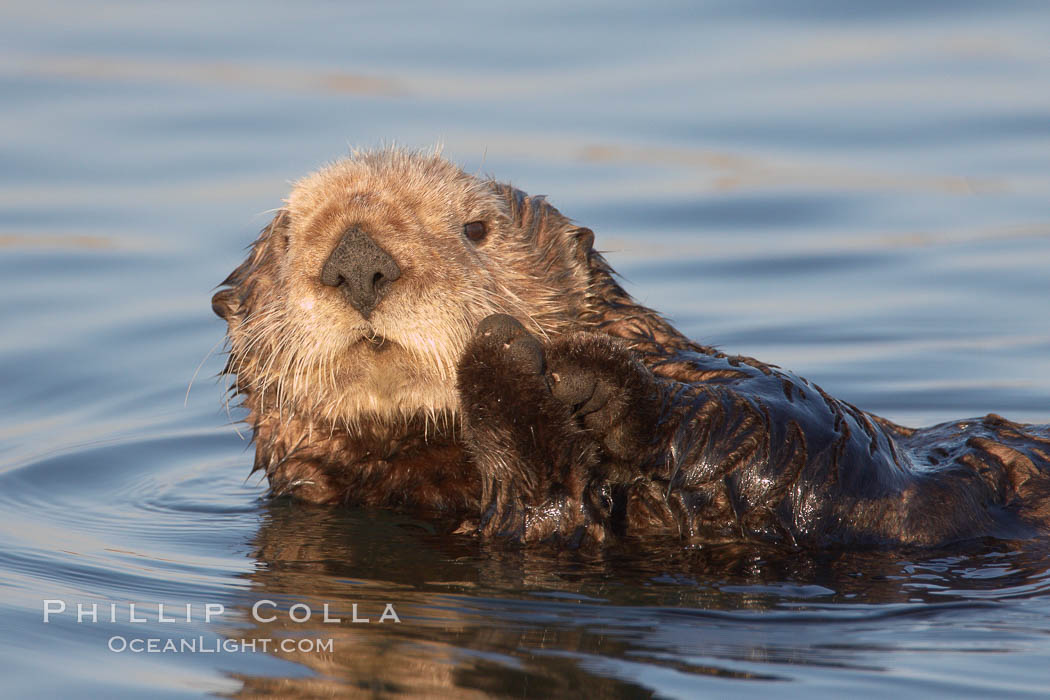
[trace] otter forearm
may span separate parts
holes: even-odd
[[[589,516],[584,498],[596,459],[595,445],[573,419],[571,408],[551,395],[545,372],[544,352],[538,341],[510,316],[495,316],[482,325],[461,359],[458,374],[466,446],[481,482],[481,509],[476,527],[482,534],[521,540],[545,539],[554,535],[571,538]]]

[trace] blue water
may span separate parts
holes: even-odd
[[[209,311],[211,289],[236,265],[293,180],[355,146],[443,144],[447,157],[538,194],[593,230],[634,296],[665,313],[694,338],[795,370],[841,398],[909,425],[997,412],[1021,421],[1050,422],[1050,7],[1044,2],[726,2],[462,4],[408,3],[7,3],[0,10],[0,666],[4,697],[328,696],[332,695],[682,697],[1044,696],[1050,686],[1050,546],[1042,542],[975,541],[948,551],[784,554],[747,549],[611,551],[598,560],[553,552],[497,552],[398,515],[268,502],[258,478],[247,479],[253,452],[222,404],[222,322]],[[196,640],[202,646],[252,639],[331,640],[331,651],[111,652],[114,639]],[[310,622],[256,622],[250,609],[259,600],[311,606]],[[99,622],[76,622],[77,603],[100,603]],[[43,624],[44,600],[63,600],[69,609]],[[402,622],[376,623],[388,602]],[[175,610],[175,622],[158,622],[159,604]],[[223,615],[204,620],[207,604],[225,606]],[[321,622],[325,602],[343,624]],[[349,622],[354,602],[370,624]],[[131,602],[148,621],[129,622]]]

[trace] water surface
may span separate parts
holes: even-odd
[[[436,144],[464,167],[548,196],[562,211],[593,229],[628,290],[701,341],[792,368],[845,400],[915,426],[995,411],[1021,421],[1050,422],[1050,89],[1050,13],[1044,3],[756,1],[435,6],[430,3],[25,3],[0,9],[0,528],[0,659],[7,697],[327,696],[332,695],[687,697],[1042,696],[1050,683],[1050,547],[1044,542],[974,541],[945,551],[790,554],[752,548],[610,550],[601,557],[491,549],[400,515],[270,502],[249,470],[253,453],[224,406],[220,382],[222,322],[210,313],[209,298],[295,179],[354,146]],[[117,637],[195,640],[202,646],[253,639],[332,640],[333,651],[111,652]],[[47,599],[102,604],[99,623],[78,622],[71,611],[41,622]],[[250,608],[263,599],[282,611],[273,623],[256,622]],[[292,623],[284,610],[299,603],[315,611],[309,622]],[[191,620],[158,621],[160,604],[176,612],[191,604]],[[128,603],[137,603],[147,622],[129,622]],[[376,621],[389,602],[402,622]],[[223,605],[225,614],[205,622],[207,604]],[[320,621],[325,602],[342,625]]]

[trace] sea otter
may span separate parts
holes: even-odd
[[[674,537],[690,544],[749,540],[793,547],[935,545],[978,536],[1021,537],[1047,532],[1050,522],[1050,426],[1019,425],[994,415],[918,429],[902,427],[830,396],[805,379],[748,357],[731,356],[688,339],[657,313],[635,302],[615,281],[612,270],[593,246],[593,233],[562,215],[541,197],[467,174],[440,156],[390,149],[355,154],[302,179],[213,299],[213,310],[228,322],[229,363],[256,442],[255,469],[265,471],[272,492],[320,503],[407,508],[451,516],[482,537],[577,546],[626,538]]]

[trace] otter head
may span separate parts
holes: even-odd
[[[591,251],[592,232],[575,226],[539,197],[529,197],[508,186],[472,177],[439,156],[387,150],[355,154],[297,182],[285,204],[253,245],[248,259],[229,276],[213,299],[213,309],[228,322],[230,357],[226,372],[237,375],[237,388],[255,412],[288,411],[316,422],[349,425],[370,417],[387,422],[396,417],[456,413],[456,370],[458,359],[479,320],[494,313],[512,314],[535,333],[547,337],[580,325],[588,311],[590,288],[601,258]]]

